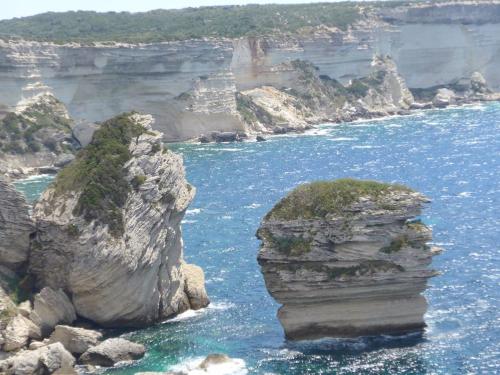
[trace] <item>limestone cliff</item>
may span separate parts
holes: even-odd
[[[319,74],[316,67],[306,61],[296,60],[287,65],[288,86],[284,86],[279,89],[271,86],[265,86],[241,92],[237,97],[237,108],[245,122],[251,126],[254,131],[265,132],[300,131],[308,128],[308,124],[314,124],[320,122],[328,122],[351,121],[355,119],[376,117],[396,114],[409,109],[413,103],[413,96],[402,78],[398,73],[396,65],[390,57],[375,55],[372,64],[372,71],[368,76],[358,79],[351,80],[348,84],[344,85],[331,77]]]
[[[325,337],[349,337],[366,335],[400,333],[422,329],[425,325],[423,318],[427,304],[421,293],[426,289],[427,279],[437,274],[428,268],[433,256],[440,249],[428,247],[427,242],[431,240],[431,230],[415,218],[421,214],[422,205],[429,201],[423,195],[402,186],[375,182],[344,179],[331,182],[318,182],[300,186],[279,202],[264,218],[257,233],[262,242],[258,257],[269,293],[282,305],[277,314],[288,339],[311,339]]]
[[[30,207],[21,193],[17,191],[13,185],[1,179],[0,180],[0,267],[4,267],[11,271],[15,271],[21,268],[27,262],[29,254],[30,235],[34,231],[35,227],[29,212]]]
[[[268,111],[277,125],[290,121],[291,128],[302,128],[305,122],[314,122],[316,114],[301,113],[301,108],[293,108],[294,99],[274,90],[293,87],[297,77],[292,61],[303,61],[316,68],[318,76],[328,77],[348,87],[349,82],[369,77],[375,68],[372,64],[374,55],[391,56],[401,77],[410,89],[428,89],[468,81],[474,71],[480,72],[493,91],[500,91],[499,55],[500,35],[500,1],[494,0],[484,2],[462,1],[447,3],[404,4],[400,6],[380,7],[363,3],[359,18],[344,29],[321,25],[302,28],[296,33],[273,33],[257,36],[223,37],[144,44],[100,43],[85,45],[74,43],[59,45],[53,43],[13,40],[0,41],[0,106],[14,107],[23,97],[29,97],[43,90],[49,90],[67,106],[72,118],[92,122],[101,121],[122,112],[134,109],[153,114],[156,120],[154,127],[164,133],[165,140],[185,140],[216,131],[260,131],[262,122],[235,113],[239,93],[253,97],[257,103],[269,100],[278,110]],[[380,104],[377,96],[374,101],[367,97],[364,104],[371,106]]]
[[[50,93],[44,92],[27,99],[21,100],[17,105],[14,111],[7,112],[0,116],[0,160],[2,164],[0,168],[0,173],[11,172],[18,168],[20,173],[25,172],[28,168],[60,166],[70,161],[80,145],[72,133],[73,121],[70,117],[63,103],[57,99]]]
[[[181,157],[163,148],[161,144],[161,133],[151,130],[152,116],[136,114],[124,114],[103,123],[88,146],[81,150],[75,160],[59,173],[53,185],[46,190],[34,208],[34,218],[37,224],[36,236],[31,245],[29,271],[35,278],[36,286],[64,290],[71,299],[77,314],[104,326],[142,326],[193,308],[201,308],[209,303],[204,289],[203,272],[199,267],[184,264],[180,222],[196,190],[187,183]]]

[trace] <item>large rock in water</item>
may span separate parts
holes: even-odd
[[[186,181],[182,158],[162,147],[160,133],[151,130],[152,116],[134,114],[121,115],[103,123],[95,133],[91,143],[80,152],[75,160],[61,171],[54,183],[41,197],[33,210],[37,225],[37,234],[32,243],[29,269],[36,279],[37,287],[60,288],[70,295],[78,315],[105,326],[143,326],[194,307],[198,308],[208,305],[204,284],[187,282],[183,269],[183,247],[180,224],[185,212],[195,193],[195,189]],[[190,300],[196,301],[196,306],[191,305]]]
[[[263,241],[258,257],[269,293],[283,306],[279,309],[278,316],[288,339],[312,339],[324,337],[351,337],[367,335],[401,333],[423,329],[425,325],[423,318],[427,306],[425,298],[421,294],[426,288],[427,279],[437,274],[427,268],[438,249],[429,247],[426,243],[431,239],[431,230],[420,221],[411,221],[421,213],[422,205],[429,200],[421,194],[399,185],[382,184],[377,182],[343,179],[331,182],[318,182],[300,186],[279,202],[263,220],[256,236]]]
[[[112,338],[104,341],[98,345],[90,348],[81,356],[80,361],[84,364],[100,366],[112,366],[118,362],[134,360],[141,358],[145,353],[145,347],[141,344],[131,342],[122,338]]]

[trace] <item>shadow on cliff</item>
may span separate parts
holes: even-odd
[[[293,350],[297,350],[306,355],[312,355],[335,354],[342,355],[348,353],[356,354],[387,349],[395,349],[415,346],[426,341],[425,332],[415,332],[407,334],[395,336],[387,335],[371,336],[348,339],[327,338],[318,340],[302,341],[294,342],[289,340],[285,344],[285,348]]]

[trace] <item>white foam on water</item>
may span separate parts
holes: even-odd
[[[21,184],[21,185],[25,183],[30,183],[34,181],[49,179],[51,179],[55,176],[54,175],[48,174],[41,174],[37,175],[34,175],[15,181],[16,184]]]
[[[180,223],[185,224],[190,224],[195,223],[198,221],[196,220],[182,220],[182,222]]]
[[[458,197],[463,197],[461,198],[470,197],[472,194],[472,192],[470,192],[464,191],[466,192],[462,192],[458,194]]]
[[[206,313],[211,310],[223,311],[235,307],[233,303],[223,301],[219,302],[212,302],[205,308],[197,310],[188,310],[174,317],[161,323],[166,324],[182,321],[188,320],[205,314]]]
[[[245,206],[244,207],[248,209],[254,209],[262,206],[261,205],[261,204],[256,203],[252,203],[252,204]]]
[[[328,138],[328,140],[333,141],[355,141],[359,139],[352,137],[336,137],[334,138]]]
[[[194,358],[189,358],[177,365],[172,366],[169,370],[174,372],[177,371],[191,375],[244,375],[248,374],[245,361],[242,359],[231,359],[227,362],[216,364],[212,364],[203,369],[199,367],[205,358],[202,357],[198,357]]]
[[[199,208],[196,208],[192,209],[188,209],[186,212],[186,216],[199,214],[201,211],[201,209]]]

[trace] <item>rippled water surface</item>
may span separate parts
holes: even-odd
[[[499,255],[500,191],[500,104],[427,112],[404,117],[345,125],[320,127],[315,134],[277,137],[261,143],[174,145],[170,147],[183,154],[189,180],[197,189],[197,195],[186,215],[183,226],[186,258],[204,268],[212,306],[201,312],[188,312],[171,321],[128,334],[133,339],[146,344],[148,352],[144,359],[131,366],[109,370],[110,374],[133,374],[138,371],[164,370],[214,352],[224,352],[233,357],[244,359],[250,374],[414,374],[437,373],[441,374],[494,373],[500,370]],[[434,201],[425,212],[424,220],[433,226],[435,243],[445,248],[445,252],[434,259],[433,266],[443,274],[431,280],[427,296],[429,308],[426,318],[428,328],[423,336],[410,336],[397,338],[381,337],[359,340],[328,340],[298,344],[286,342],[276,316],[278,306],[267,293],[256,259],[259,244],[254,235],[261,218],[275,203],[297,184],[318,179],[332,179],[346,176],[404,183],[427,194]],[[34,198],[50,179],[44,178],[18,183],[18,187]]]

